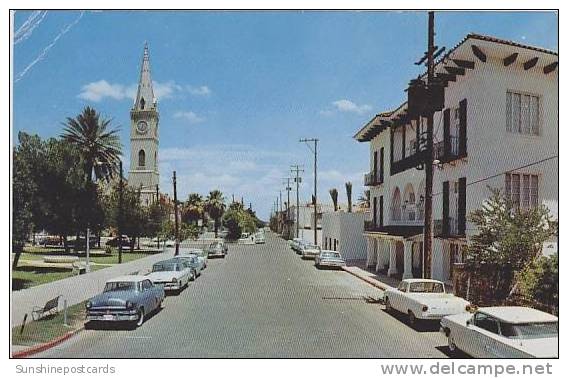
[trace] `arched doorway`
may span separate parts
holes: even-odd
[[[400,221],[401,219],[401,196],[400,191],[398,187],[395,187],[392,198],[391,203],[391,219],[395,221]]]
[[[408,183],[405,187],[404,192],[404,202],[402,206],[404,210],[403,219],[405,220],[412,221],[416,220],[416,200],[414,190],[412,184]]]

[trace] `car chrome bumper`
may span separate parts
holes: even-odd
[[[95,312],[87,313],[86,319],[89,321],[134,321],[139,319],[138,315],[135,310],[127,311],[126,310],[118,313]]]
[[[320,261],[319,264],[320,266],[337,267],[341,267],[345,266],[345,263],[343,262],[332,262]]]
[[[165,291],[172,290],[180,290],[181,288],[181,282],[174,283],[168,282],[154,282],[154,284],[162,286]]]

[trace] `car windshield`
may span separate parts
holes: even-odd
[[[558,322],[541,322],[539,323],[511,324],[512,323],[501,323],[501,334],[506,337],[514,339],[529,339],[553,337],[558,337]]]
[[[322,257],[327,258],[336,258],[336,259],[340,258],[340,254],[339,253],[329,252],[325,252],[327,253],[323,253]]]
[[[153,272],[168,271],[179,271],[179,264],[169,263],[167,264],[156,264],[154,265],[152,270]]]
[[[410,285],[409,292],[414,293],[444,293],[444,289],[443,284],[436,282],[411,282]]]
[[[135,282],[107,282],[104,289],[104,292],[117,291],[135,291],[137,286]]]

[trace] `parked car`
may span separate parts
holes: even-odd
[[[197,277],[201,275],[204,268],[203,262],[198,259],[198,258],[199,257],[194,254],[189,253],[184,255],[182,255],[180,250],[180,255],[177,257],[182,257],[186,258],[190,266],[195,270],[196,276]]]
[[[164,242],[164,246],[167,247],[175,247],[175,241],[171,240],[167,240],[165,241]]]
[[[119,241],[120,237],[119,236],[115,236],[107,241],[106,244],[108,246],[114,247],[118,247],[119,245]],[[130,246],[131,240],[130,242],[130,238],[126,235],[122,235],[122,245],[123,247]]]
[[[303,245],[307,244],[307,242],[302,239],[294,239],[294,241],[291,245],[291,247],[296,253],[297,254],[301,254],[301,250]]]
[[[301,254],[303,259],[311,258],[315,258],[317,256],[321,253],[321,247],[314,244],[309,243],[305,243],[300,246]]]
[[[41,236],[36,240],[36,244],[41,245],[45,246],[43,247],[50,246],[58,246],[62,245],[62,241],[60,237],[58,236],[51,235],[47,235],[45,236]]]
[[[385,307],[387,311],[395,310],[408,315],[409,323],[414,326],[418,319],[427,320],[439,320],[444,316],[468,312],[470,308],[470,303],[464,299],[445,292],[444,282],[430,279],[405,279],[400,282],[397,288],[390,288],[385,290],[384,299]]]
[[[291,249],[295,251],[298,243],[303,239],[298,238],[294,238],[288,242]]]
[[[160,308],[164,299],[164,291],[163,287],[153,284],[147,276],[130,275],[115,278],[107,281],[102,293],[92,298],[86,302],[86,320],[95,322],[102,321],[119,321],[131,322],[135,327],[140,326],[144,323],[145,316]]]
[[[171,259],[158,262],[153,265],[152,270],[147,276],[154,284],[162,285],[166,291],[180,291],[187,286],[191,278],[192,274],[191,266],[180,261],[176,261]]]
[[[200,269],[201,270],[205,269],[207,266],[207,260],[208,254],[202,249],[193,248],[191,249],[180,249],[180,256],[196,256],[198,260]]]
[[[345,261],[339,252],[331,250],[321,250],[320,254],[315,257],[315,266],[319,268],[326,267],[340,267],[345,266]]]
[[[198,270],[198,268],[193,266],[193,259],[189,256],[177,256],[173,258],[172,257],[171,261],[180,262],[190,269],[191,271],[190,277],[189,281],[194,281],[197,277],[199,275]]]
[[[209,257],[216,257],[220,256],[224,258],[228,253],[228,248],[226,244],[223,242],[217,241],[210,244],[206,251],[207,251]]]
[[[447,316],[442,318],[440,331],[447,336],[449,349],[453,352],[459,349],[476,358],[558,358],[558,317],[532,308],[515,306],[478,308],[473,314],[467,313]]]

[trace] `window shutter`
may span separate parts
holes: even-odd
[[[380,196],[379,201],[379,227],[382,228],[383,226],[383,205],[384,201],[383,200],[383,196]]]
[[[459,156],[467,156],[467,99],[463,99],[459,104],[460,127],[459,132]]]
[[[466,179],[467,178],[463,177],[459,179],[458,184],[459,191],[458,196],[458,233],[461,235],[465,235],[466,223]]]
[[[381,183],[384,181],[384,147],[381,147],[380,152],[380,168],[379,179]]]
[[[442,235],[448,235],[449,233],[449,181],[444,181],[443,184],[443,198],[442,221]]]
[[[392,173],[392,167],[393,161],[394,141],[394,130],[392,126],[390,128],[391,133],[390,134],[390,157],[391,175]]]
[[[449,108],[444,110],[443,117],[443,145],[444,157],[449,155],[451,150],[450,137],[450,110]]]
[[[402,158],[403,160],[406,156],[406,125],[403,125],[402,128]]]

